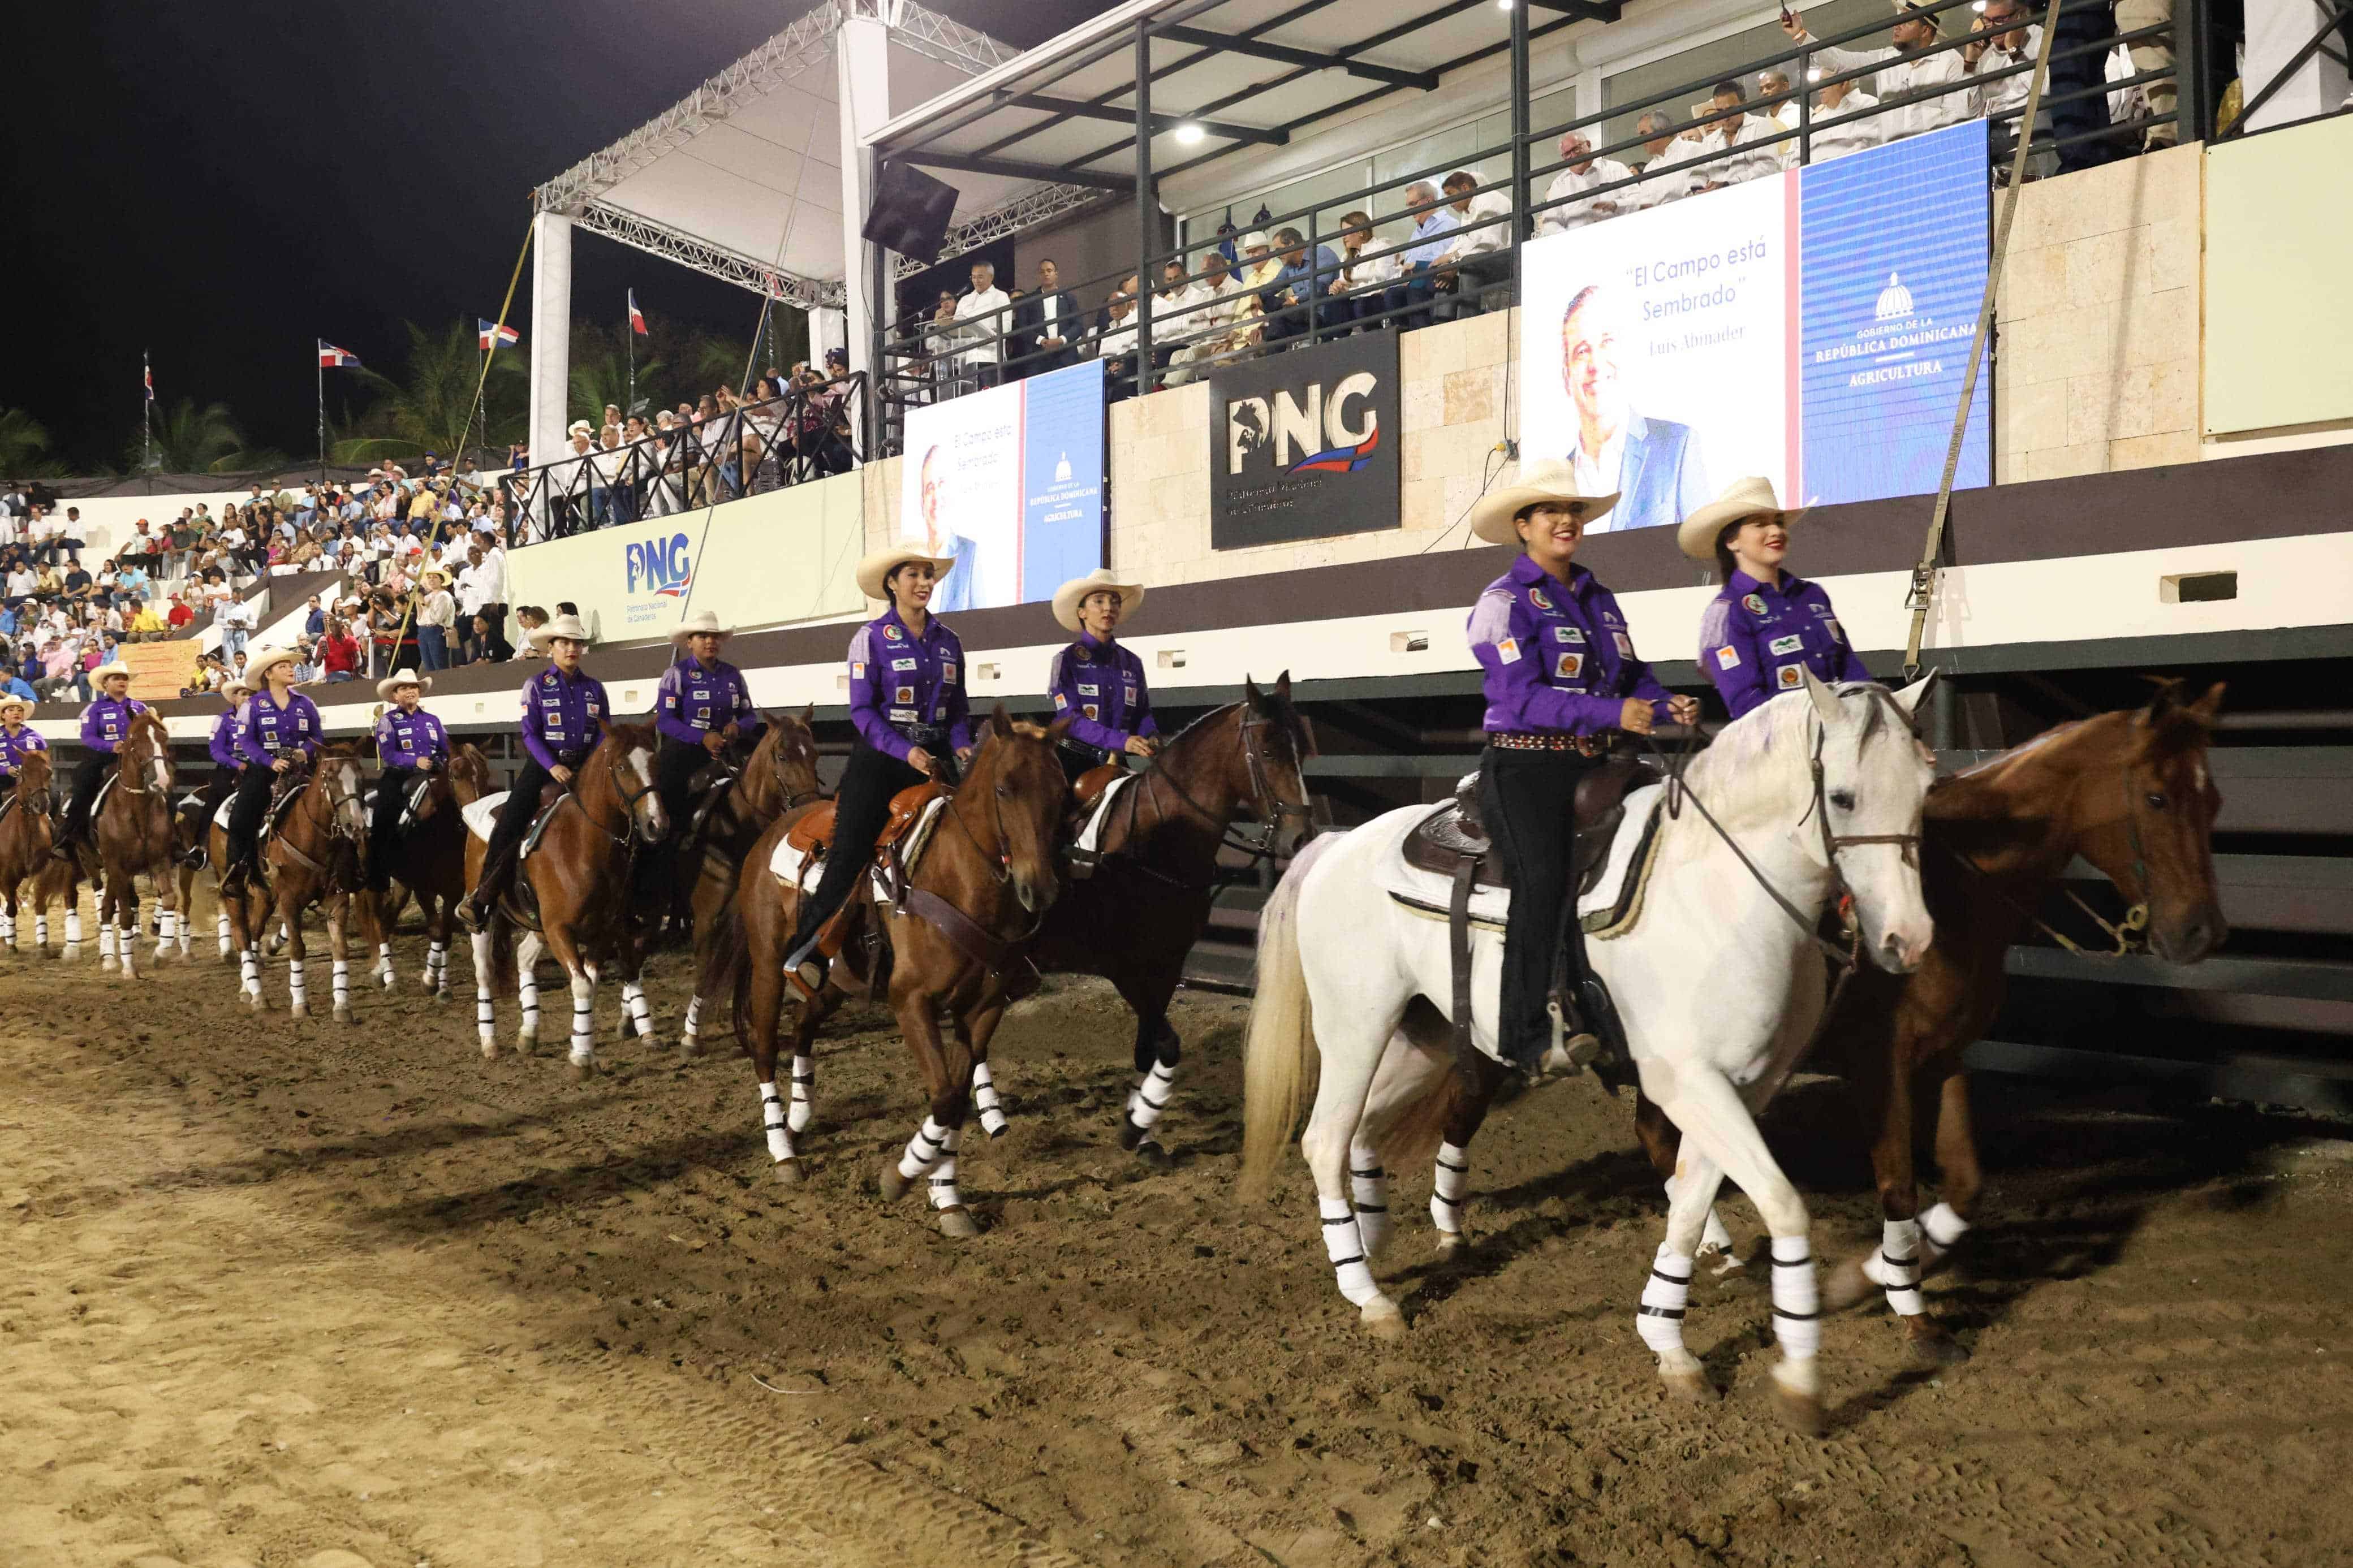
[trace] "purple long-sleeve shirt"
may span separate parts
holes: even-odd
[[[1123,752],[1129,737],[1157,735],[1142,658],[1116,642],[1106,643],[1083,631],[1077,640],[1054,656],[1048,686],[1054,698],[1057,713],[1072,715],[1067,733],[1075,741],[1113,753]]]
[[[729,723],[754,719],[754,710],[744,677],[735,667],[717,659],[706,664],[690,656],[672,664],[663,674],[658,687],[656,726],[662,734],[687,745],[701,745],[705,733],[724,729]]]
[[[241,720],[241,705],[230,707],[217,717],[208,744],[208,754],[216,767],[233,771],[242,765],[237,747]]]
[[[603,684],[584,672],[570,677],[553,665],[526,683],[522,692],[522,734],[526,752],[545,771],[559,765],[579,765],[600,740],[602,728],[611,710]]]
[[[0,775],[14,775],[20,771],[26,758],[34,753],[46,752],[48,748],[46,740],[28,725],[22,725],[13,731],[0,725]]]
[[[387,709],[375,726],[375,739],[383,766],[387,769],[414,769],[425,759],[446,763],[451,750],[447,731],[438,718],[421,708],[412,713],[395,706]]]
[[[960,641],[937,616],[930,616],[921,638],[911,633],[894,608],[858,629],[849,645],[849,707],[855,727],[869,745],[903,762],[916,743],[904,731],[918,726],[945,727],[951,749],[960,752],[972,744],[969,711],[964,681],[965,665]]]
[[[1732,718],[1738,719],[1780,691],[1800,689],[1807,668],[1825,681],[1873,679],[1840,625],[1828,594],[1816,584],[1785,574],[1777,588],[1736,570],[1720,594],[1704,609],[1700,633],[1699,665],[1723,695]]]
[[[80,739],[84,746],[92,751],[111,754],[128,737],[133,718],[149,710],[144,703],[132,699],[117,699],[101,696],[91,701],[82,714]]]
[[[1583,567],[1571,566],[1569,582],[1564,585],[1523,552],[1506,574],[1484,590],[1469,620],[1468,634],[1472,652],[1482,668],[1487,703],[1482,728],[1488,731],[1599,734],[1618,726],[1626,697],[1648,699],[1657,710],[1671,696],[1636,653],[1625,619],[1613,595]]]
[[[282,752],[296,752],[313,758],[321,747],[323,726],[318,710],[310,699],[300,692],[290,692],[282,708],[265,690],[250,696],[243,706],[237,741],[237,754],[248,763],[268,766]]]

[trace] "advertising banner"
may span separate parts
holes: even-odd
[[[1619,492],[1618,504],[1594,531],[1670,525],[1741,477],[1763,475],[1789,506],[1879,499],[1936,489],[1988,269],[1987,130],[1980,121],[1700,195],[1530,242],[1524,249],[1522,450],[1530,457],[1572,459],[1588,493]],[[1989,484],[1989,374],[1981,374],[1956,486]]]
[[[1216,367],[1210,372],[1211,534],[1213,549],[1226,550],[1401,527],[1401,398],[1398,333],[1385,331],[1348,337],[1314,347]]]
[[[944,614],[1050,599],[1060,584],[1103,565],[1104,395],[1102,366],[1092,361],[907,412],[902,475],[902,539],[956,563],[936,589],[931,607]]]

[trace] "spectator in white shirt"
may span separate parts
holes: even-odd
[[[1541,236],[1579,228],[1632,208],[1637,199],[1636,187],[1630,186],[1593,196],[1581,196],[1579,193],[1631,178],[1632,171],[1617,160],[1591,158],[1591,142],[1584,132],[1573,131],[1561,136],[1558,151],[1568,163],[1549,184],[1546,198],[1551,205],[1539,216],[1538,231]]]
[[[1713,159],[1692,171],[1701,190],[1718,189],[1780,171],[1779,145],[1773,141],[1778,128],[1765,117],[1745,113],[1707,125],[1698,155]],[[1726,80],[1715,85],[1707,109],[1711,114],[1730,114],[1742,109],[1746,97],[1738,80]]]
[[[1134,302],[1140,289],[1140,276],[1132,276],[1109,299],[1095,335],[1095,357],[1103,363],[1108,400],[1116,402],[1134,395],[1134,360],[1137,349],[1138,326]]]
[[[1989,78],[1972,92],[1976,114],[1996,121],[1989,129],[1998,177],[2005,179],[2039,54],[2043,28],[2029,20],[2029,13],[2020,0],[1986,0],[1985,10],[1977,17],[1973,31],[1977,36],[1961,50],[1966,70],[1973,77]],[[2056,171],[2056,153],[2046,146],[2030,153],[2029,177],[2039,177]],[[2048,109],[2038,110],[2035,141],[2047,142],[2052,132]]]
[[[1481,182],[1476,175],[1464,170],[1447,174],[1441,188],[1455,219],[1456,236],[1441,257],[1438,277],[1442,280],[1451,272],[1454,279],[1456,317],[1475,314],[1486,308],[1485,291],[1508,281],[1511,269],[1507,253],[1513,240],[1513,205],[1505,193],[1494,191],[1473,195]],[[1498,308],[1509,306],[1508,295],[1499,300]]]
[[[1797,97],[1791,97],[1761,112],[1780,130],[1794,132],[1799,121],[1799,104]],[[1760,101],[1790,91],[1790,79],[1787,72],[1778,69],[1768,69],[1758,73],[1757,94]],[[1785,153],[1780,161],[1786,163],[1788,160]]]
[[[1650,157],[1643,166],[1643,181],[1633,188],[1632,210],[1654,207],[1692,194],[1694,183],[1691,172],[1681,167],[1697,146],[1679,134],[1671,115],[1655,110],[1640,117],[1635,127]]]
[[[1829,73],[1841,73],[1880,65],[1872,81],[1878,99],[1884,100],[1942,87],[1963,87],[1962,90],[1947,91],[1888,110],[1887,140],[1962,122],[1974,114],[1973,94],[1965,89],[1968,74],[1959,52],[1948,49],[1925,53],[1939,41],[1940,23],[1937,15],[1924,14],[1904,0],[1894,0],[1899,19],[1889,31],[1893,47],[1868,51],[1822,47],[1811,56],[1816,67]],[[1814,41],[1800,19],[1786,12],[1781,26],[1793,40],[1804,45]]]
[[[1166,381],[1176,385],[1203,373],[1210,362],[1240,346],[1233,328],[1247,301],[1255,304],[1248,289],[1235,279],[1223,252],[1212,250],[1204,257],[1201,278],[1183,298],[1182,312],[1165,322],[1155,321],[1155,339],[1164,333],[1183,342],[1172,356]]]
[[[1327,296],[1356,296],[1334,300],[1331,320],[1370,322],[1380,316],[1385,308],[1387,286],[1398,277],[1398,256],[1367,256],[1364,253],[1387,248],[1373,234],[1371,215],[1358,209],[1343,215],[1339,274],[1324,286]]]
[[[971,290],[958,300],[955,315],[964,350],[960,359],[967,381],[976,378],[980,386],[997,385],[1004,356],[1002,336],[1012,325],[1009,297],[996,286],[993,264],[983,261],[974,263],[970,268]]]

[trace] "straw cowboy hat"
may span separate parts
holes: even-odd
[[[1480,499],[1471,513],[1473,534],[1486,542],[1517,546],[1520,542],[1514,521],[1521,510],[1541,503],[1564,507],[1587,523],[1609,512],[1619,498],[1619,492],[1595,497],[1583,496],[1577,489],[1573,463],[1564,459],[1545,459],[1523,466],[1518,484]]]
[[[1769,479],[1753,476],[1734,480],[1715,500],[1694,510],[1678,524],[1678,544],[1683,552],[1696,561],[1713,562],[1716,536],[1725,525],[1755,516],[1777,516],[1786,528],[1804,515],[1804,509],[1783,510]]]
[[[448,574],[439,566],[427,568],[421,574],[422,580],[430,583],[437,578],[445,585],[450,581]]]
[[[689,638],[698,635],[709,635],[723,637],[733,636],[733,627],[722,626],[714,612],[706,609],[696,613],[680,624],[670,635],[672,643],[682,646]]]
[[[242,677],[232,677],[221,689],[220,694],[232,705],[244,697],[251,695],[256,689],[251,682]]]
[[[888,602],[887,579],[899,566],[911,562],[923,562],[931,564],[935,578],[944,577],[957,563],[955,556],[934,557],[911,545],[896,545],[867,554],[856,568],[856,581],[866,597],[872,600]]]
[[[0,694],[0,717],[13,710],[19,711],[26,718],[30,718],[36,709],[33,700],[15,694]]]
[[[252,684],[252,690],[259,691],[266,688],[268,672],[278,664],[294,665],[299,661],[291,649],[271,647],[263,647],[248,650],[248,664],[244,678]]]
[[[587,420],[575,420],[567,427],[567,435],[575,436],[593,435],[593,427]]]
[[[1121,581],[1109,568],[1099,568],[1087,575],[1066,582],[1057,590],[1053,602],[1054,617],[1067,629],[1075,632],[1082,629],[1078,611],[1088,596],[1099,592],[1110,592],[1118,595],[1124,612],[1133,610],[1141,605],[1145,594],[1143,584]]]
[[[587,629],[576,616],[558,616],[542,626],[532,630],[527,636],[533,646],[544,647],[559,637],[586,645],[593,640]]]
[[[404,668],[395,671],[391,676],[375,683],[379,699],[389,700],[395,690],[403,686],[417,686],[421,691],[429,690],[432,683],[428,678],[422,678],[413,668]]]
[[[109,677],[116,675],[131,678],[133,673],[130,667],[118,658],[90,671],[90,679],[93,684],[100,683]]]

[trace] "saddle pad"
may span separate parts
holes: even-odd
[[[1629,793],[1624,799],[1625,816],[1611,843],[1599,877],[1591,892],[1577,899],[1577,912],[1581,921],[1593,915],[1608,916],[1617,910],[1629,874],[1662,801],[1662,786],[1653,785]],[[1450,878],[1410,866],[1403,858],[1403,843],[1410,825],[1376,859],[1376,879],[1398,903],[1442,921],[1448,917],[1452,890]],[[1469,916],[1473,924],[1500,929],[1508,922],[1511,890],[1482,886],[1473,889],[1469,902]]]
[[[228,829],[234,801],[234,793],[224,799],[213,816],[212,824],[225,831]]]
[[[461,808],[461,814],[470,832],[476,837],[487,842],[495,827],[501,809],[507,799],[509,792],[501,792],[486,795]]]
[[[818,858],[813,852],[804,850],[793,843],[788,833],[778,839],[770,859],[769,871],[777,880],[801,892],[807,891],[805,879]]]
[[[949,803],[949,797],[938,795],[926,803],[920,816],[901,842],[899,856],[902,875],[911,883],[938,820]],[[877,864],[869,869],[876,902],[887,906],[892,903],[891,876],[882,865]]]
[[[1109,783],[1085,818],[1073,847],[1082,855],[1092,857],[1100,854],[1100,837],[1107,821],[1111,806],[1121,793],[1134,783],[1141,775],[1130,773],[1123,773]]]
[[[99,790],[93,797],[90,814],[91,822],[97,820],[118,781],[120,774],[118,771],[109,771],[104,776]]]
[[[800,891],[807,891],[811,872],[822,858],[816,851],[821,845],[806,849],[794,844],[791,833],[778,840],[770,858],[769,871],[777,880]],[[938,817],[948,802],[944,795],[929,800],[902,842],[901,859],[907,875],[912,876]],[[889,902],[888,875],[878,866],[871,869],[878,900]]]

